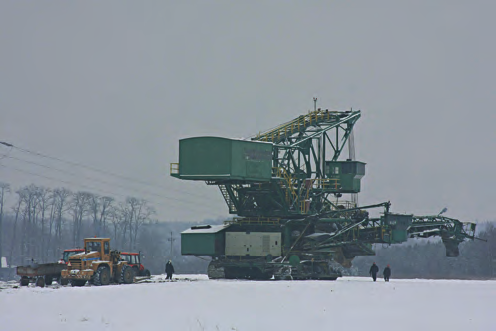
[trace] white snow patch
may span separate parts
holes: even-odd
[[[496,304],[496,281],[428,280],[397,280],[372,282],[370,278],[344,277],[334,281],[264,281],[209,280],[205,275],[177,275],[174,282],[166,281],[164,275],[152,276],[151,283],[124,285],[69,287],[50,286],[45,288],[28,287],[14,288],[11,282],[0,283],[0,330],[49,330],[53,331],[82,330],[239,330],[382,330],[392,328],[400,330],[494,330],[493,308]]]

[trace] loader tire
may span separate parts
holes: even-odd
[[[106,266],[99,266],[94,276],[93,280],[93,284],[96,286],[108,285],[110,282],[110,271],[108,267]]]
[[[147,269],[146,269],[143,271],[143,275],[147,277],[151,277],[151,274],[149,270]]]
[[[28,286],[30,281],[29,282],[29,278],[26,276],[22,276],[20,281],[20,285],[23,286]]]
[[[44,288],[45,286],[45,282],[44,277],[38,277],[36,281],[36,285],[37,287],[41,287]]]
[[[134,273],[134,277],[139,276],[140,276],[139,268],[137,266],[133,266],[132,269]]]
[[[62,278],[58,279],[60,280],[59,284],[64,286],[69,284],[69,279],[65,278],[60,277]]]
[[[53,279],[52,275],[45,275],[44,280],[46,285],[52,285],[53,281]]]
[[[121,270],[120,281],[120,283],[127,284],[133,283],[134,279],[134,273],[132,269],[132,268],[127,265],[124,265]]]

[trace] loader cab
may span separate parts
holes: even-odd
[[[84,249],[86,254],[90,253],[91,252],[97,252],[99,253],[102,260],[109,260],[110,250],[110,238],[88,238],[84,239]]]

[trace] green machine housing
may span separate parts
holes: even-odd
[[[182,255],[189,255],[212,256],[223,255],[225,251],[225,236],[224,231],[227,226],[225,225],[200,225],[198,226],[194,226],[189,229],[182,232],[181,235],[181,251]]]
[[[337,179],[336,183],[340,183],[338,189],[340,193],[359,193],[361,188],[361,179],[365,174],[365,163],[358,161],[354,161],[349,160],[345,161],[327,161],[325,171],[327,178]]]
[[[171,175],[181,179],[190,180],[201,180],[205,181],[218,180],[236,180],[261,182],[266,181],[270,181],[272,170],[272,143],[247,141],[217,137],[194,137],[180,140],[179,145],[179,164],[178,173],[172,173]]]
[[[194,226],[187,230],[181,233],[181,251],[182,255],[212,256],[243,257],[266,257],[267,255],[276,256],[281,255],[282,247],[281,233],[276,227],[271,230],[265,229],[253,230],[255,229],[244,229],[226,224],[224,225],[206,225]]]
[[[381,218],[383,225],[391,227],[390,233],[384,233],[384,240],[392,244],[406,242],[408,238],[408,231],[412,225],[413,219],[413,215],[403,214],[398,214],[388,213],[387,217],[383,216]]]

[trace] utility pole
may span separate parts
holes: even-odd
[[[173,242],[177,239],[173,238],[173,234],[171,230],[170,234],[170,238],[166,239],[171,243],[170,254],[170,259],[172,259],[173,255]]]
[[[2,229],[3,225],[2,223],[3,219],[3,209],[5,201],[5,194],[6,192],[10,192],[10,185],[5,183],[0,183],[0,268],[2,268],[2,258],[3,254],[2,247],[3,242],[2,237],[3,239],[3,233]],[[8,264],[11,261],[7,261]]]

